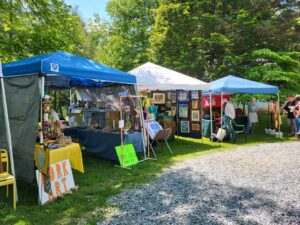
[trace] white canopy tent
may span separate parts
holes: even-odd
[[[139,90],[145,90],[147,89],[151,91],[154,90],[210,90],[210,84],[197,79],[175,71],[168,69],[150,62],[148,62],[128,72],[136,76],[137,80],[137,86]]]

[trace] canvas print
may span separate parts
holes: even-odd
[[[200,114],[199,110],[192,110],[191,113],[191,121],[200,121]]]
[[[189,95],[188,91],[180,90],[181,91],[177,91],[177,101],[180,102],[188,102],[189,100]]]
[[[172,98],[172,93],[173,92],[169,91],[167,93],[167,100],[171,100]]]
[[[163,106],[159,106],[159,111],[163,112],[166,111],[166,106],[162,105]]]
[[[169,99],[166,103],[166,107],[169,108],[171,108],[172,104],[170,100]]]
[[[197,99],[195,100],[199,99],[199,92],[194,90],[195,91],[191,91],[191,99]]]
[[[181,121],[181,132],[184,133],[189,133],[190,131],[189,125],[189,121]]]
[[[196,123],[192,123],[191,126],[191,130],[194,131],[200,131],[201,129],[201,128],[200,124]]]
[[[165,104],[165,93],[161,92],[153,92],[153,97],[155,100],[155,104]]]
[[[171,98],[172,103],[176,103],[176,94],[177,93],[173,92],[172,91]]]
[[[192,109],[197,110],[198,108],[198,100],[192,100],[191,103]]]
[[[188,118],[188,104],[180,104],[178,105],[179,117],[185,118]]]
[[[172,116],[175,116],[176,114],[176,107],[174,106],[171,107],[171,112]]]

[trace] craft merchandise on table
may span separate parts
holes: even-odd
[[[84,173],[83,162],[81,152],[80,145],[76,143],[72,143],[72,138],[64,136],[61,130],[62,129],[61,124],[57,115],[55,116],[56,112],[53,110],[51,101],[50,96],[46,96],[43,98],[42,111],[42,125],[40,129],[43,135],[40,135],[37,139],[39,143],[36,143],[34,149],[34,157],[35,165],[42,173],[47,174],[48,172],[48,167],[52,164],[65,160],[69,159],[72,167],[80,172]]]

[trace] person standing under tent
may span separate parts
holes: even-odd
[[[258,118],[257,114],[258,108],[256,103],[256,99],[252,97],[251,102],[248,106],[248,121],[246,129],[246,132],[249,134],[251,134],[255,123],[258,123]]]
[[[295,129],[296,135],[300,135],[300,95],[297,95],[295,98],[296,103],[295,108],[295,117],[296,131]]]
[[[281,124],[281,118],[279,116],[279,111],[280,111],[278,103],[276,100],[273,100],[271,112],[272,112],[272,118],[274,119],[272,119],[274,126],[275,129],[278,129],[280,124]]]
[[[230,119],[235,119],[236,117],[235,109],[232,103],[228,100],[227,99],[223,99],[223,101],[226,105],[225,104],[224,110],[225,116],[232,118]]]
[[[295,114],[294,114],[296,102],[294,96],[289,96],[288,95],[287,100],[284,105],[283,108],[287,113],[288,123],[289,128],[290,126],[290,132],[291,130],[290,136],[294,136],[295,134]]]
[[[155,100],[153,97],[150,101],[150,106],[148,108],[148,119],[157,120],[158,108],[155,104]]]

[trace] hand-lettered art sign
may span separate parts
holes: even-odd
[[[131,144],[126,144],[128,145],[119,146],[115,147],[120,164],[124,167],[134,165],[138,163],[138,159],[133,145]]]
[[[46,175],[42,174],[38,169],[36,172],[37,181],[39,189],[39,200],[42,205],[49,201],[62,196],[62,194],[68,191],[70,191],[70,189],[75,187],[72,171],[69,160],[64,160],[51,165],[50,165],[48,173],[48,175]]]

